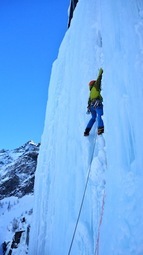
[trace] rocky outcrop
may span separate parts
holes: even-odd
[[[5,242],[2,244],[3,254],[3,255],[7,254],[8,255],[12,255],[13,253],[13,249],[17,249],[19,244],[21,240],[22,234],[26,231],[21,230],[20,231],[16,231],[13,237],[12,242],[8,241],[10,242]]]
[[[37,164],[37,159],[39,151],[39,148],[40,144],[36,144],[30,141],[18,148],[13,150],[0,150],[0,200],[6,197],[14,196],[21,197],[27,194],[32,193],[33,193],[34,185],[34,180],[35,172]]]
[[[73,13],[75,9],[78,2],[78,0],[71,0],[70,6],[69,15],[68,28],[70,27],[71,20],[73,16]]]

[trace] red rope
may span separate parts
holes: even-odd
[[[98,228],[98,232],[97,237],[95,251],[95,255],[99,255],[99,246],[100,234],[100,230],[102,223],[104,211],[105,199],[105,191],[104,191],[102,203],[101,214]]]

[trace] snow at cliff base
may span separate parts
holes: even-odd
[[[45,124],[36,175],[33,224],[31,229],[29,255],[92,255],[96,254],[105,255],[143,255],[143,154],[142,150],[143,142],[142,128],[143,122],[143,2],[139,0],[126,1],[122,0],[113,1],[99,0],[80,0],[77,5],[71,25],[62,42],[57,59],[53,65],[49,89]],[[102,95],[104,99],[104,113],[105,133],[100,136],[96,136],[96,125],[92,130],[89,137],[84,137],[83,133],[90,116],[85,114],[88,97],[88,81],[96,79],[100,66],[104,69],[102,85]]]

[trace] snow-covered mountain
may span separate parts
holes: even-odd
[[[37,145],[30,141],[18,148],[13,150],[0,150],[0,199],[2,199],[6,197],[13,196],[21,197],[25,195],[33,192],[34,180],[35,169],[37,164],[37,158],[39,151],[39,144]]]
[[[45,124],[36,174],[33,222],[30,237],[30,244],[29,255],[107,255],[143,255],[143,249],[143,152],[142,154],[143,137],[141,133],[141,128],[143,124],[143,16],[143,0],[126,1],[122,0],[80,0],[77,4],[71,24],[62,42],[57,59],[53,65],[49,89]],[[102,95],[104,99],[104,112],[105,134],[96,136],[96,125],[88,138],[82,135],[89,117],[85,114],[88,96],[88,81],[96,79],[99,67],[103,67]]]
[[[22,254],[23,251],[26,255],[29,239],[29,233],[31,220],[33,209],[33,192],[35,172],[37,164],[37,160],[39,149],[40,144],[36,144],[30,141],[18,148],[13,150],[0,150],[0,254],[3,254],[3,247],[6,252],[5,255],[16,254]],[[21,239],[21,243],[17,249],[16,243]],[[15,242],[14,241],[15,236],[17,241]]]

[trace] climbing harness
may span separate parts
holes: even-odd
[[[78,215],[75,227],[72,238],[70,246],[68,253],[68,255],[72,254],[71,253],[71,251],[73,244],[73,243],[77,229],[81,213],[84,201],[87,188],[88,183],[91,170],[91,164],[93,159],[95,146],[95,139],[94,141],[93,149],[92,151],[91,158],[89,164],[89,168],[86,181],[84,190],[82,199]]]

